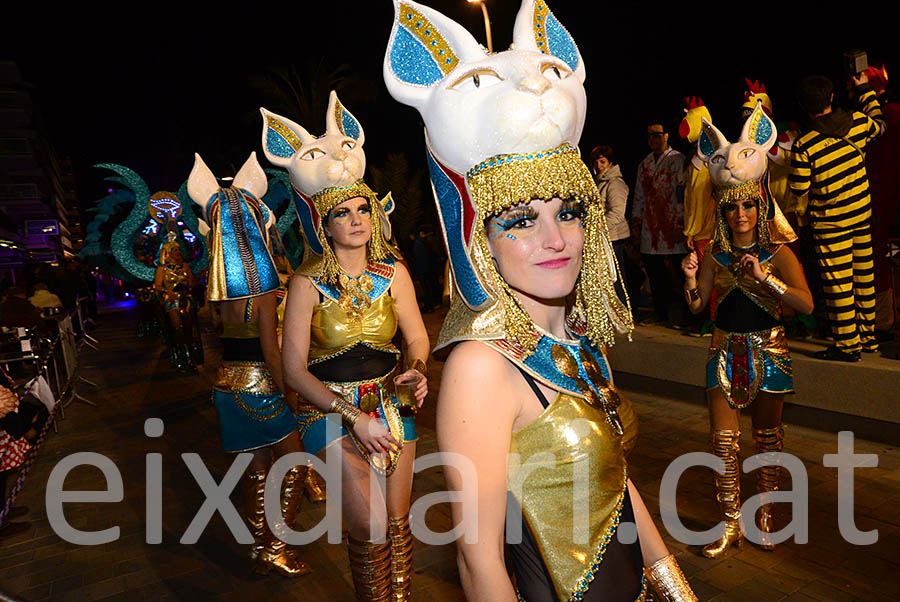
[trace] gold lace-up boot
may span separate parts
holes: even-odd
[[[252,561],[256,561],[265,544],[267,538],[268,528],[265,517],[264,498],[267,471],[250,471],[245,474],[243,487],[245,520],[254,539],[254,544],[250,547],[249,557]]]
[[[412,536],[408,516],[402,517],[389,517],[389,532],[391,548],[391,602],[408,602],[410,594],[410,582],[412,570]]]
[[[321,478],[312,467],[311,463],[308,467],[307,477],[304,483],[304,491],[309,501],[315,503],[320,503],[326,501],[326,492]]]
[[[716,474],[715,479],[716,490],[722,518],[725,522],[726,528],[724,535],[719,539],[705,546],[702,551],[703,555],[710,558],[718,558],[724,555],[731,546],[743,547],[744,537],[740,527],[740,478],[739,463],[740,431],[722,430],[713,432],[712,439],[712,452],[725,462],[725,471],[723,475]]]
[[[309,573],[311,569],[306,563],[299,559],[295,550],[289,548],[286,543],[282,540],[286,534],[283,528],[269,533],[265,545],[261,551],[255,569],[259,573],[264,574],[274,571],[288,577],[295,577]],[[282,483],[281,496],[281,510],[285,525],[293,530],[302,489],[306,478],[307,466],[295,466],[287,472]]]
[[[783,439],[784,435],[783,426],[767,429],[754,429],[753,436],[756,443],[757,453],[778,452],[783,451]],[[780,487],[780,466],[763,466],[758,469],[757,488],[758,493],[779,491]],[[773,516],[774,504],[766,504],[761,506],[757,514],[757,527],[765,534],[772,533],[774,529]],[[774,544],[769,542],[767,537],[763,534],[763,541],[760,545],[762,549],[771,551],[775,548]]]
[[[379,544],[353,538],[348,535],[348,550],[352,575],[357,598],[361,602],[391,602],[391,541]]]

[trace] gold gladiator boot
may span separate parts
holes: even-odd
[[[310,502],[319,503],[326,501],[326,492],[320,476],[315,471],[310,463],[308,467],[307,477],[304,484],[304,492]]]
[[[754,429],[753,436],[756,443],[757,453],[778,452],[783,451],[783,438],[784,434],[783,427],[764,429]],[[758,469],[757,486],[758,493],[779,491],[780,466],[763,466]],[[773,516],[774,504],[766,504],[760,507],[757,516],[757,526],[765,534],[774,532]],[[770,551],[775,549],[775,544],[769,543],[768,539],[764,534],[760,548]]]
[[[380,544],[356,539],[348,535],[348,551],[352,575],[358,602],[391,602],[391,545],[390,540]]]
[[[296,552],[288,546],[279,536],[286,533],[269,532],[265,545],[260,552],[255,569],[259,574],[264,574],[274,571],[284,576],[295,577],[309,573],[311,569],[307,564],[298,558]],[[288,528],[293,529],[302,490],[306,477],[307,466],[296,466],[287,472],[282,483],[281,496],[281,509],[284,521]]]
[[[412,536],[408,516],[402,517],[389,517],[389,533],[391,548],[391,602],[409,602],[410,582],[412,570]]]
[[[266,521],[264,505],[264,496],[267,471],[250,471],[245,474],[243,491],[244,495],[244,510],[249,529],[254,539],[254,543],[251,547],[249,554],[250,559],[255,562],[264,546],[267,538],[268,527]]]
[[[740,431],[720,430],[714,432],[712,436],[712,450],[715,455],[724,460],[725,466],[725,474],[715,476],[716,496],[719,503],[722,517],[726,525],[725,534],[719,539],[703,547],[702,554],[710,558],[718,558],[724,555],[732,545],[742,548],[744,543],[744,537],[740,527],[740,478],[739,463]]]

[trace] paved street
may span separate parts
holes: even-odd
[[[158,341],[135,338],[137,314],[132,308],[103,313],[95,336],[101,340],[101,351],[84,350],[83,375],[100,386],[96,389],[82,383],[78,391],[97,405],[70,404],[56,434],[50,432],[18,502],[29,507],[30,531],[0,540],[0,592],[28,601],[147,600],[302,600],[306,602],[352,601],[353,597],[345,548],[321,540],[301,550],[314,572],[297,580],[250,574],[241,544],[236,544],[224,521],[216,514],[195,545],[178,543],[205,498],[180,456],[187,452],[198,452],[217,481],[225,475],[232,459],[220,451],[216,412],[210,402],[210,383],[218,357],[217,341],[206,323],[207,362],[196,376],[171,370]],[[878,602],[898,599],[897,575],[900,570],[900,452],[897,447],[857,439],[856,452],[878,455],[878,467],[855,470],[855,523],[859,530],[878,529],[876,544],[858,547],[843,541],[837,525],[837,469],[823,467],[822,455],[837,452],[837,434],[787,425],[785,449],[803,460],[809,479],[809,544],[787,543],[768,553],[750,544],[720,560],[703,559],[698,549],[667,539],[701,600]],[[670,462],[683,453],[706,450],[708,427],[705,406],[631,392],[639,414],[641,435],[629,460],[631,474],[652,512],[658,510],[659,480]],[[72,503],[63,505],[70,525],[83,531],[119,527],[119,540],[96,546],[78,546],[62,540],[48,524],[44,494],[50,472],[61,459],[75,452],[97,452],[109,457],[122,472],[124,500],[113,503]],[[413,600],[433,602],[463,601],[452,546],[434,547],[415,542]],[[679,486],[678,511],[686,526],[703,530],[717,522],[711,470],[695,468],[686,471]],[[148,453],[163,454],[163,542],[153,545],[145,543],[145,458]],[[419,455],[435,451],[433,402],[439,385],[440,362],[430,362],[430,397],[419,418]],[[72,470],[64,484],[67,490],[102,490],[107,484],[96,468],[82,467]],[[420,472],[414,483],[413,499],[446,488],[439,468]],[[448,507],[436,505],[427,516],[428,527],[438,532],[450,529]],[[323,517],[324,507],[304,503],[297,527],[310,528]],[[144,420],[158,416],[166,426],[161,438],[144,435]],[[443,313],[426,315],[430,333],[435,337]],[[752,474],[743,478],[744,498],[755,493],[755,479]],[[752,447],[749,422],[743,425],[744,458]],[[782,526],[790,517],[790,509],[780,507],[778,517]],[[236,490],[231,499],[240,509],[240,497]]]

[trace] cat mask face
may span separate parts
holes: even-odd
[[[584,63],[572,37],[553,15],[543,0],[523,0],[515,23],[511,50],[489,55],[465,29],[439,12],[409,0],[394,0],[395,18],[383,65],[384,80],[391,95],[400,102],[416,108],[424,119],[430,148],[443,164],[460,174],[484,160],[500,154],[537,152],[557,147],[564,142],[576,145],[583,129],[586,107]]]
[[[736,186],[751,180],[759,180],[765,173],[768,166],[768,151],[775,144],[777,135],[775,124],[766,114],[759,101],[753,112],[744,124],[740,138],[735,143],[729,143],[722,133],[703,117],[698,147],[698,155],[708,166],[713,185],[719,188]]]
[[[264,121],[262,140],[265,156],[271,163],[288,171],[293,184],[301,193],[311,196],[324,189],[351,185],[362,178],[366,168],[366,159],[363,147],[365,136],[361,124],[343,106],[333,90],[329,97],[325,134],[319,137],[312,136],[301,126],[286,118],[261,108]]]

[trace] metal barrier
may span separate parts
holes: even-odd
[[[22,390],[18,395],[20,400],[37,387],[49,386],[53,399],[52,406],[48,408],[49,415],[38,436],[19,468],[19,474],[0,511],[0,528],[3,525],[51,426],[58,432],[57,417],[65,419],[65,406],[76,401],[92,406],[97,404],[77,393],[76,386],[78,382],[98,386],[79,375],[79,351],[85,345],[97,350],[99,341],[88,334],[82,308],[83,300],[79,300],[78,308],[70,314],[57,318],[58,332],[51,337],[40,337],[34,329],[15,329],[21,348],[21,352],[0,354],[0,364],[9,365],[13,363],[33,364],[34,372],[23,385],[15,388]],[[0,450],[0,466],[10,447]],[[79,327],[77,334],[73,327],[76,323]]]

